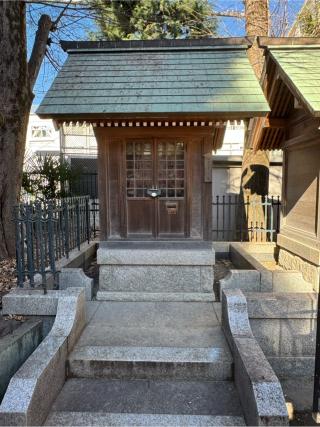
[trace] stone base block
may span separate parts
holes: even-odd
[[[296,255],[282,248],[281,247],[279,254],[279,265],[283,268],[287,270],[295,270],[301,272],[303,279],[307,282],[311,283],[316,291],[318,287],[320,275],[320,267],[311,263]]]
[[[215,302],[215,296],[213,292],[159,292],[123,292],[98,291],[96,297],[97,301],[107,301],[130,302]]]
[[[213,292],[213,267],[203,266],[154,266],[146,265],[142,266],[118,265],[104,265],[100,267],[100,290],[116,291],[151,292]]]
[[[211,243],[205,242],[176,241],[172,242],[157,241],[149,242],[137,242],[125,241],[123,242],[102,242],[97,253],[97,260],[100,265],[99,286],[99,291],[117,292],[156,293],[162,292],[167,293],[212,293],[214,277],[213,268],[215,261],[215,253]]]

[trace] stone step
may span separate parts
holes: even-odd
[[[210,381],[136,380],[77,379],[69,379],[64,386],[53,406],[51,413],[46,421],[46,425],[132,425],[168,426],[179,425],[202,426],[229,425],[245,425],[242,416],[241,406],[233,382],[227,381]]]
[[[136,292],[132,291],[128,292],[99,291],[98,291],[96,296],[96,300],[101,301],[135,302],[215,302],[215,296],[213,292],[145,292]]]
[[[101,291],[122,292],[152,292],[156,293],[189,292],[193,293],[212,292],[213,288],[213,275],[214,277],[213,267],[207,266],[151,265],[135,265],[131,266],[127,265],[111,265],[107,266],[101,265],[99,273],[99,288]]]
[[[145,414],[128,414],[77,412],[52,412],[44,425],[51,426],[117,426],[121,427],[126,426],[137,426],[170,427],[174,426],[199,427],[207,427],[242,426],[246,425],[243,417],[239,416],[212,416],[190,415]]]
[[[71,354],[68,361],[69,369],[69,376],[81,378],[98,378],[100,377],[112,379],[158,379],[162,378],[179,379],[226,380],[232,379],[233,371],[233,363],[229,350],[223,346],[219,347],[197,348],[175,347],[162,347],[88,346],[81,346],[76,348]]]

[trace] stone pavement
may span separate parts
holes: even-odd
[[[220,303],[201,302],[108,302],[91,301],[87,303],[88,323],[68,360],[68,380],[57,399],[47,420],[46,425],[186,425],[199,426],[230,425],[244,425],[240,403],[233,382],[233,361],[220,325]]]

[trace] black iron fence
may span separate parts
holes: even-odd
[[[18,286],[22,287],[26,282],[34,288],[37,276],[44,287],[46,287],[47,279],[50,275],[53,279],[53,283],[57,284],[57,273],[56,262],[63,257],[69,257],[70,251],[76,248],[80,249],[81,243],[90,241],[92,232],[90,221],[91,209],[89,196],[58,199],[45,202],[22,203],[15,207],[14,212],[14,216],[16,235],[16,254],[17,276]]]
[[[244,198],[238,195],[219,195],[214,197],[212,209],[213,227],[212,233],[214,241],[274,241],[279,230],[280,224],[280,216],[281,202],[279,196],[264,196],[254,199]]]
[[[96,238],[98,234],[100,229],[99,220],[99,199],[93,198],[94,199],[90,199],[89,203],[90,217],[90,222],[91,232],[94,238]]]
[[[98,176],[97,172],[88,173],[83,171],[75,181],[70,182],[70,193],[77,196],[88,195],[93,199],[98,199]]]

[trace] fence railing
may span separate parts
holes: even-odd
[[[45,202],[23,203],[15,207],[14,212],[14,216],[16,235],[16,254],[17,276],[18,286],[22,287],[26,282],[33,288],[35,285],[35,277],[40,274],[41,284],[46,287],[48,276],[53,278],[53,283],[57,284],[57,273],[56,262],[63,257],[69,257],[70,251],[76,248],[80,249],[81,244],[86,241],[89,242],[91,237],[90,214],[90,203],[88,196],[59,199]]]
[[[70,190],[71,194],[79,196],[85,195],[89,195],[93,199],[98,199],[98,176],[97,172],[88,173],[84,172],[79,175],[76,181],[70,182]]]
[[[214,241],[275,241],[280,225],[280,216],[281,202],[279,196],[264,196],[254,199],[244,198],[237,195],[218,195],[213,198],[212,209],[212,216],[213,226],[212,233]],[[247,218],[250,218],[248,225]]]

